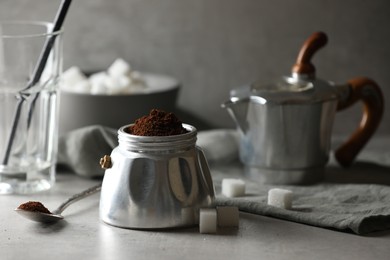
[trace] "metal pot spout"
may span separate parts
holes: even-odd
[[[249,102],[249,98],[240,99],[236,98],[231,98],[231,99],[222,104],[222,107],[227,109],[228,112],[231,117],[236,124],[237,128],[244,134],[248,131],[249,127],[249,124],[247,119],[247,115]]]

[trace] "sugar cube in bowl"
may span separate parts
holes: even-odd
[[[101,125],[110,127],[116,129],[133,121],[148,113],[151,109],[156,108],[171,112],[175,112],[177,98],[180,86],[179,81],[169,76],[149,73],[142,73],[142,78],[145,82],[146,87],[136,87],[126,93],[122,93],[125,88],[126,82],[125,78],[106,78],[103,74],[99,75],[94,74],[94,79],[89,81],[89,86],[86,81],[78,82],[78,87],[83,88],[82,90],[78,89],[73,91],[69,89],[65,88],[61,90],[60,103],[60,116],[59,129],[60,135],[79,128],[92,125]],[[70,75],[71,79],[82,78],[77,72],[72,72],[75,74]],[[125,70],[125,68],[120,67],[116,70]],[[107,93],[107,84],[109,89]]]

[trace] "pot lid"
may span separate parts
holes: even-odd
[[[332,83],[319,79],[315,79],[315,68],[311,61],[311,59],[315,52],[327,44],[327,36],[321,32],[316,32],[305,41],[299,53],[297,60],[292,69],[292,75],[288,77],[283,77],[270,84],[264,84],[257,81],[248,86],[230,91],[231,99],[238,98],[248,98],[253,101],[260,103],[266,103],[268,102],[282,104],[292,104],[313,103],[322,102],[328,100],[337,99],[337,93],[336,89]]]
[[[264,99],[262,103],[267,102],[285,104],[292,104],[313,103],[322,102],[329,100],[337,99],[337,95],[336,88],[330,83],[321,79],[305,80],[292,76],[289,77],[282,77],[275,82],[270,84],[262,84],[258,82],[255,82],[250,85],[250,95],[251,99],[256,99],[253,97],[260,97]]]

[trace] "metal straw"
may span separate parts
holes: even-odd
[[[63,0],[61,3],[56,15],[53,28],[50,37],[47,38],[39,58],[32,77],[29,81],[26,87],[17,94],[19,98],[14,116],[11,130],[7,145],[5,154],[3,160],[3,165],[7,165],[14,140],[16,132],[20,118],[21,109],[24,102],[29,94],[22,93],[36,85],[39,81],[46,64],[57,35],[56,33],[60,30],[64,21],[68,10],[72,0]],[[30,109],[35,108],[32,105]]]

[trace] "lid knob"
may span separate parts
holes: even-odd
[[[327,41],[327,37],[325,33],[321,32],[315,32],[306,40],[301,48],[297,58],[296,62],[292,68],[292,72],[296,74],[312,76],[314,77],[315,73],[315,68],[311,61],[314,54],[321,48],[326,45]]]

